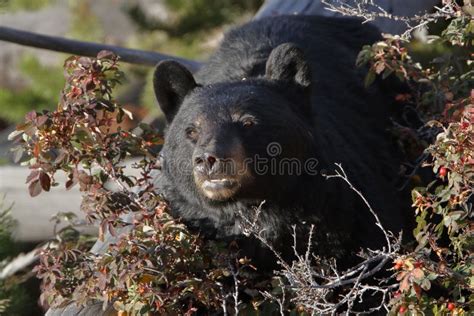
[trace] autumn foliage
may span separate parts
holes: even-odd
[[[229,245],[202,239],[169,215],[168,207],[153,184],[153,173],[157,167],[157,152],[162,139],[156,131],[144,124],[134,131],[126,131],[117,126],[129,113],[113,99],[113,89],[124,76],[118,69],[117,56],[103,51],[95,58],[72,57],[65,61],[66,83],[56,111],[30,112],[10,138],[19,144],[15,153],[32,170],[27,180],[30,195],[35,196],[60,184],[69,189],[78,185],[83,194],[83,209],[89,221],[100,226],[98,241],[112,240],[104,252],[89,252],[91,243],[70,226],[60,231],[54,243],[42,251],[40,263],[35,269],[43,283],[42,303],[55,307],[73,302],[84,304],[94,301],[112,305],[116,310],[133,314],[192,314],[199,310],[219,312],[258,311],[269,313],[281,310],[309,314],[313,311],[292,299],[292,288],[285,288],[286,282],[282,274],[259,279],[248,260],[237,256]],[[474,268],[472,207],[474,178],[474,102],[472,59],[474,23],[470,16],[462,15],[450,21],[444,32],[428,44],[445,46],[446,53],[425,64],[417,63],[410,54],[409,43],[399,37],[387,37],[382,41],[363,48],[357,63],[371,67],[366,80],[368,86],[380,75],[384,78],[395,75],[410,87],[410,93],[397,96],[400,106],[412,107],[424,125],[420,127],[396,125],[394,131],[403,147],[408,136],[417,145],[415,153],[420,154],[415,166],[406,172],[407,180],[413,180],[421,168],[433,168],[433,182],[413,189],[413,214],[417,225],[414,233],[415,245],[409,245],[393,258],[393,266],[385,267],[388,296],[381,306],[394,315],[410,312],[465,314],[473,311]],[[337,293],[351,293],[351,284],[335,290],[332,300],[337,300]],[[56,182],[55,174],[65,171],[68,181],[63,184]],[[269,297],[280,297],[287,292],[287,301],[279,305]],[[316,292],[308,288],[308,296]],[[245,300],[238,295],[245,292]],[[318,300],[316,295],[307,300]]]
[[[401,255],[394,262],[393,269],[400,286],[391,298],[392,313],[419,312],[430,312],[436,315],[448,313],[460,315],[474,311],[474,259],[472,253],[474,245],[473,205],[474,183],[474,78],[472,49],[474,45],[474,21],[471,16],[460,11],[459,17],[451,20],[440,36],[433,36],[427,46],[444,49],[444,54],[424,64],[414,61],[409,52],[410,43],[398,37],[387,36],[384,41],[365,47],[359,56],[358,63],[371,65],[366,83],[370,84],[378,74],[384,77],[394,74],[411,88],[411,94],[397,96],[400,103],[415,109],[424,125],[416,129],[409,129],[416,142],[429,144],[418,160],[415,172],[408,173],[407,177],[414,177],[419,167],[431,167],[436,178],[426,186],[415,188],[412,192],[414,212],[417,224],[413,233],[417,243],[412,251]],[[398,130],[407,130],[407,126],[397,126]]]
[[[233,274],[242,273],[247,263],[232,256],[225,246],[210,241],[205,243],[199,236],[188,231],[185,226],[168,214],[167,206],[153,186],[153,171],[157,169],[157,147],[163,140],[151,127],[143,124],[134,132],[115,128],[128,113],[112,98],[113,87],[120,82],[122,75],[117,66],[118,57],[108,52],[102,52],[95,58],[71,57],[65,62],[66,84],[56,111],[32,112],[27,114],[25,122],[9,138],[21,144],[17,149],[19,159],[25,151],[28,159],[22,163],[32,170],[27,180],[31,197],[60,184],[54,179],[57,172],[66,172],[68,180],[63,184],[68,190],[78,184],[83,194],[82,208],[89,222],[99,224],[99,240],[103,241],[107,233],[114,242],[102,253],[89,252],[90,239],[78,237],[75,227],[69,226],[59,232],[56,241],[41,252],[40,264],[34,269],[43,281],[41,301],[47,306],[57,307],[70,303],[84,304],[96,301],[113,305],[116,310],[139,314],[152,313],[190,314],[200,308],[217,311],[228,299],[228,286],[224,280]],[[133,161],[127,168],[125,162],[131,157]]]

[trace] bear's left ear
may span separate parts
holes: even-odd
[[[197,86],[197,85],[193,76],[184,66],[177,62],[168,60],[169,61],[163,61],[158,64],[155,70],[153,78],[154,92],[160,107],[164,114],[168,123],[171,123],[186,95]]]
[[[272,50],[266,64],[266,70],[265,77],[269,79],[286,81],[294,83],[306,90],[310,88],[311,84],[311,71],[309,65],[305,59],[303,51],[295,45],[291,43],[285,43],[278,46]]]

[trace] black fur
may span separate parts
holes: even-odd
[[[184,98],[190,91],[196,87],[196,83],[192,74],[178,63],[173,61],[167,61],[169,62],[159,64],[155,71],[155,77],[153,78],[154,90],[157,91],[161,91],[156,96],[161,108],[165,114],[168,122],[171,122],[178,109],[179,105],[183,102]]]
[[[373,26],[361,25],[360,20],[303,16],[280,16],[255,21],[233,30],[226,35],[220,47],[196,76],[196,83],[188,71],[175,62],[165,62],[158,65],[155,77],[155,87],[158,100],[169,122],[162,154],[164,159],[162,172],[157,179],[157,188],[168,200],[175,215],[210,238],[240,238],[242,234],[238,212],[247,213],[265,199],[260,220],[268,237],[284,252],[291,249],[292,241],[290,237],[291,225],[296,224],[301,231],[311,223],[316,224],[315,251],[320,254],[340,257],[361,247],[376,247],[383,244],[384,240],[362,200],[342,181],[337,179],[325,180],[321,175],[299,174],[268,174],[254,177],[231,199],[224,201],[214,201],[202,196],[193,178],[193,163],[204,152],[219,152],[222,157],[233,157],[232,149],[251,157],[256,156],[272,158],[267,151],[268,143],[279,142],[282,150],[277,159],[294,158],[301,162],[311,158],[319,159],[318,169],[332,174],[336,163],[341,163],[351,182],[362,192],[387,228],[398,232],[404,225],[404,204],[395,187],[400,158],[385,133],[389,123],[391,97],[375,85],[367,90],[363,84],[366,70],[355,68],[356,56],[364,44],[369,44],[379,39],[379,33]],[[251,116],[254,121],[251,129],[242,127],[242,119],[236,115]],[[243,246],[248,253],[257,252],[263,256],[256,243],[251,242]]]

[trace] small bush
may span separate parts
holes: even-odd
[[[191,314],[199,310],[227,314],[253,311],[268,314],[273,312],[311,314],[361,311],[359,301],[374,297],[381,302],[367,311],[384,310],[392,314],[404,314],[408,312],[466,314],[473,311],[473,267],[472,207],[474,163],[473,92],[472,54],[474,21],[460,9],[441,36],[433,38],[431,42],[449,47],[448,53],[423,66],[411,58],[405,39],[389,36],[383,41],[364,47],[357,60],[360,65],[368,64],[370,68],[366,81],[367,86],[379,75],[385,77],[395,75],[412,89],[410,93],[397,96],[398,101],[413,108],[426,126],[415,128],[398,124],[399,135],[409,135],[416,144],[430,144],[406,178],[414,178],[419,167],[430,166],[438,178],[427,186],[414,189],[413,194],[414,215],[417,225],[414,233],[416,247],[400,250],[400,239],[381,228],[387,238],[387,246],[381,250],[365,250],[360,264],[346,271],[338,271],[336,263],[330,259],[313,256],[309,244],[307,254],[298,254],[294,262],[278,261],[282,268],[273,276],[257,276],[248,258],[241,258],[233,252],[232,246],[201,239],[168,214],[168,207],[153,186],[153,172],[156,167],[156,151],[163,139],[147,125],[141,125],[141,136],[113,127],[129,114],[112,97],[113,88],[120,82],[122,75],[118,68],[116,56],[103,51],[94,59],[71,56],[66,62],[67,80],[57,111],[32,112],[10,137],[21,144],[17,156],[26,151],[29,158],[25,162],[32,170],[27,180],[31,196],[35,196],[56,186],[55,174],[61,170],[68,175],[67,188],[79,185],[84,195],[83,208],[89,220],[99,224],[99,240],[112,241],[104,253],[91,253],[80,239],[65,239],[58,235],[58,246],[45,249],[36,270],[43,281],[43,301],[53,306],[62,306],[73,301],[83,304],[91,300],[113,305],[116,310],[131,314]],[[272,245],[262,238],[252,219],[246,219],[247,231],[272,249]],[[132,156],[139,158],[132,166],[140,172],[133,176],[124,165],[124,159]],[[341,178],[364,199],[341,169],[335,177]]]
[[[426,126],[412,131],[418,141],[434,138],[434,142],[426,148],[425,153],[418,162],[418,166],[431,167],[437,178],[425,187],[414,188],[412,194],[417,226],[414,232],[417,244],[413,252],[402,254],[393,262],[399,287],[394,293],[390,302],[392,313],[418,312],[439,314],[450,313],[454,315],[472,312],[474,307],[474,264],[472,253],[474,247],[473,228],[474,146],[474,89],[474,72],[472,68],[472,50],[474,43],[474,19],[460,9],[458,17],[451,20],[440,36],[432,36],[427,46],[445,47],[443,56],[438,56],[424,66],[412,59],[406,47],[408,42],[399,37],[387,36],[384,41],[365,47],[359,56],[359,64],[369,63],[371,68],[366,81],[369,85],[378,74],[384,77],[394,74],[411,87],[412,93],[398,96],[399,101],[415,108]]]

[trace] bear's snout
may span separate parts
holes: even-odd
[[[221,163],[221,158],[216,158],[215,154],[208,153],[204,153],[204,154],[198,156],[194,158],[194,163],[196,168],[198,168],[204,172],[206,173],[210,173],[213,169],[218,169]]]
[[[245,176],[244,160],[243,162],[240,155],[220,155],[213,151],[208,151],[195,155],[193,159],[193,175],[195,183],[200,192],[207,198],[218,201],[224,201],[234,196],[242,185],[244,174]]]

